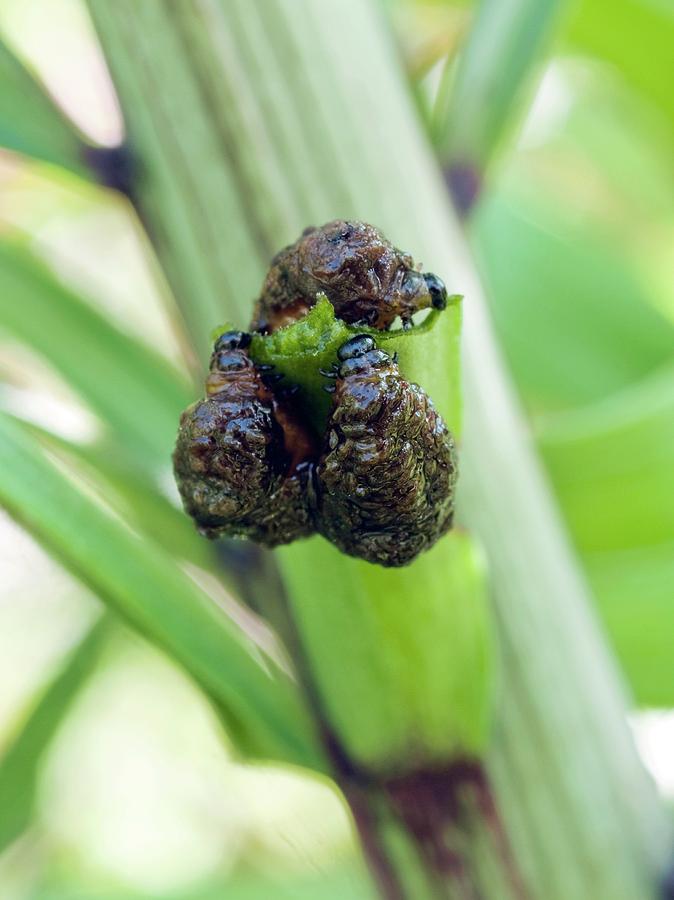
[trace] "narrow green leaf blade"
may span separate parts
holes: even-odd
[[[0,40],[0,146],[63,167],[80,176],[90,177],[83,155],[84,144],[76,130],[40,84],[4,43]]]
[[[111,628],[111,620],[104,615],[87,633],[71,653],[44,692],[18,734],[11,742],[0,760],[0,853],[25,830],[31,821],[40,764],[45,752],[72,705],[73,701],[95,667]]]
[[[467,178],[475,178],[475,187],[513,119],[521,109],[524,89],[539,64],[556,25],[562,3],[558,0],[482,0],[477,9],[475,21],[455,73],[453,67],[445,70],[444,78],[452,87],[441,86],[433,129],[436,144],[443,160],[448,166],[451,185],[456,180],[457,198],[461,203],[463,196],[460,192]],[[473,198],[466,195],[465,200],[468,207]]]
[[[191,399],[188,383],[169,363],[142,343],[116,329],[81,298],[58,282],[42,263],[14,242],[0,241],[0,333],[5,332],[25,343],[47,360],[98,414],[116,442],[143,457],[168,462],[177,427],[179,413]]]
[[[32,423],[21,422],[23,429],[36,437],[42,447],[54,453],[89,481],[93,482],[105,497],[107,502],[135,529],[141,532],[176,558],[185,560],[209,570],[215,558],[214,545],[199,535],[191,519],[179,507],[172,504],[155,483],[136,465],[116,452],[114,445],[106,442],[97,442],[93,444],[72,442]]]
[[[302,702],[289,678],[267,659],[266,666],[255,659],[256,647],[178,566],[173,558],[148,541],[139,537],[75,487],[69,477],[57,470],[14,421],[0,415],[0,502],[60,561],[103,599],[107,604],[185,668],[205,690],[224,717],[233,741],[242,751],[256,757],[279,759],[321,768]]]

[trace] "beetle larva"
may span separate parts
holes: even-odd
[[[432,306],[442,310],[448,301],[443,281],[431,273],[423,274],[415,269],[412,257],[397,249],[374,227],[360,222],[337,220],[318,228],[307,228],[298,241],[279,252],[273,259],[256,306],[251,327],[260,331],[273,331],[298,319],[315,303],[317,293],[324,292],[334,307],[336,316],[349,323],[366,325],[383,330],[389,328],[397,316],[408,327],[415,312]]]
[[[251,336],[241,332],[226,332],[216,341],[206,385],[206,398],[194,404],[183,413],[173,459],[176,479],[186,511],[192,516],[201,532],[208,536],[246,537],[270,546],[286,543],[311,532],[313,527],[306,497],[307,460],[314,455],[314,442],[307,429],[298,421],[281,391],[275,397],[265,373],[256,367],[246,352]]]
[[[393,358],[378,348],[369,335],[357,335],[340,347],[335,374],[334,403],[327,426],[325,451],[316,468],[317,529],[343,552],[383,566],[403,566],[430,547],[451,527],[457,471],[457,459],[454,441],[444,422],[423,390],[402,377]]]

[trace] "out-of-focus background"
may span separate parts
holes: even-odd
[[[674,8],[665,0],[580,0],[563,11],[519,129],[506,137],[468,227],[503,346],[602,619],[635,701],[631,721],[645,762],[666,798],[674,796],[674,599]],[[283,768],[244,766],[229,755],[214,716],[196,689],[167,659],[131,633],[118,630],[40,764],[32,823],[0,856],[1,900],[107,897],[312,897],[318,879],[322,896],[350,897],[362,890],[347,814],[330,786]],[[19,239],[65,282],[118,326],[180,366],[180,349],[160,297],[165,289],[128,202],[45,163],[0,151],[0,235]],[[10,517],[0,512],[0,758],[70,649],[98,613],[98,602],[58,567]],[[86,9],[78,0],[0,0],[0,33],[83,132],[98,144],[115,145],[124,135],[119,110]],[[99,426],[95,417],[49,365],[4,327],[2,310],[14,297],[0,295],[0,405],[66,438],[93,439]],[[430,119],[447,58],[453,62],[475,14],[471,2],[390,0],[385,4],[422,116]],[[166,492],[172,491],[167,461]]]

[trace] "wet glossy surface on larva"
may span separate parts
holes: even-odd
[[[333,400],[324,435],[315,436],[311,424],[303,420],[287,384],[282,386],[269,366],[256,366],[248,354],[252,335],[230,330],[216,339],[204,398],[183,413],[174,456],[175,475],[185,508],[205,536],[246,537],[271,547],[319,532],[345,553],[384,566],[404,566],[430,547],[451,527],[457,468],[455,442],[425,391],[402,376],[394,358],[377,347],[373,334],[357,334],[340,346],[332,371],[323,372]],[[253,327],[271,332],[303,315],[314,302],[317,291],[325,291],[337,315],[350,323],[363,321],[386,330],[397,315],[406,320],[423,307],[445,308],[446,287],[436,275],[415,272],[411,258],[392,247],[375,228],[359,223],[338,221],[306,232],[300,240],[275,257],[255,311]]]
[[[411,256],[397,249],[374,227],[360,222],[337,220],[319,228],[308,228],[298,241],[282,250],[273,260],[256,305],[252,326],[256,330],[272,331],[300,318],[315,302],[316,294],[323,291],[334,306],[336,315],[348,323],[368,325],[380,329],[388,329],[398,315],[405,322],[409,322],[415,312],[432,306],[443,308],[447,300],[444,285],[438,277],[429,273],[425,275],[416,270]]]
[[[395,363],[382,350],[370,349],[360,355],[341,361],[325,443],[325,451],[316,469],[317,529],[345,553],[385,566],[404,566],[431,546],[451,527],[457,463],[454,441],[429,398],[421,388],[402,378]]]
[[[221,536],[246,537],[271,547],[310,534],[313,528],[306,498],[306,468],[300,464],[314,443],[281,399],[274,396],[241,345],[214,351],[206,388],[206,399],[194,404],[183,413],[173,459],[176,478],[185,508],[202,532],[209,537]]]

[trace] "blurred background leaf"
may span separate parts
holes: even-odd
[[[274,879],[257,875],[241,875],[204,885],[188,891],[173,892],[160,895],[117,890],[103,891],[96,890],[96,900],[224,900],[259,900],[263,897],[272,897],[276,900],[352,900],[374,900],[375,896],[363,871],[345,869],[325,870],[314,877]],[[91,900],[90,888],[85,886],[81,889],[42,886],[32,900]]]
[[[475,246],[483,267],[492,299],[492,312],[513,372],[531,412],[569,408],[606,397],[650,373],[673,357],[674,325],[649,302],[649,293],[631,262],[593,228],[572,221],[550,205],[513,191],[494,192],[479,208],[473,226]]]
[[[36,705],[9,744],[0,755],[0,796],[2,800],[0,807],[0,853],[12,842],[18,838],[33,818],[39,767],[52,739],[69,711],[74,699],[96,664],[111,625],[111,620],[104,616],[87,631],[43,692]]]
[[[254,644],[164,552],[133,532],[103,507],[100,498],[93,500],[72,484],[71,478],[53,465],[31,442],[18,425],[7,418],[0,418],[0,496],[6,508],[44,544],[61,562],[142,633],[180,661],[211,698],[224,717],[229,732],[240,748],[255,758],[278,759],[321,768],[323,763],[312,742],[313,735],[295,687],[281,668],[268,661],[274,674],[253,655]]]
[[[451,56],[446,64],[433,116],[432,135],[459,210],[469,210],[479,190],[487,165],[502,146],[506,136],[514,130],[536,76],[540,74],[542,61],[563,7],[557,0],[483,0],[475,6],[474,20],[455,67]]]
[[[616,67],[627,82],[665,113],[674,130],[674,96],[671,86],[674,75],[674,58],[671,51],[674,40],[674,9],[668,0],[619,0],[609,3],[604,0],[584,0],[572,7],[573,12],[567,32],[569,46],[575,50]]]
[[[109,439],[118,444],[118,452],[134,452],[138,460],[153,460],[166,466],[175,437],[177,417],[192,397],[186,378],[150,348],[122,332],[54,278],[43,264],[16,243],[3,240],[0,244],[0,294],[3,298],[0,319],[0,329],[21,340],[49,361],[99,416]]]
[[[0,137],[0,146],[62,167],[80,176],[89,176],[84,157],[84,143],[73,126],[50,98],[44,88],[1,40],[0,41]]]
[[[674,647],[674,606],[672,602],[674,517],[674,479],[671,472],[674,455],[674,368],[670,365],[603,401],[576,410],[543,418],[539,425],[539,444],[579,550],[583,556],[602,613],[637,700],[641,705],[674,706],[674,673],[670,664]]]

